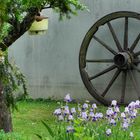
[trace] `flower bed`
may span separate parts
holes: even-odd
[[[120,109],[118,105],[116,100],[113,100],[110,106],[106,109],[105,113],[98,111],[98,107],[95,103],[91,104],[90,103],[89,101],[85,101],[85,103],[81,104],[78,103],[76,107],[70,107],[70,103],[72,100],[69,94],[67,94],[64,99],[65,103],[60,103],[60,107],[55,110],[53,114],[54,114],[56,118],[57,128],[56,126],[54,135],[50,135],[55,139],[68,140],[103,140],[107,139],[116,140],[124,140],[135,139],[139,139],[139,136],[134,132],[133,131],[133,126],[135,122],[139,115],[138,111],[140,107],[140,101],[138,100],[134,102],[133,100],[128,106],[124,107],[123,111],[120,111]]]

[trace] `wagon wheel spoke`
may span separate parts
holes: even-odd
[[[135,59],[134,58],[133,63],[140,63],[140,60],[139,59]]]
[[[139,100],[140,98],[140,90],[138,85],[133,74],[131,70],[129,70],[129,74],[134,87],[138,97]]]
[[[119,75],[121,71],[120,69],[116,69],[118,70],[116,71],[108,85],[104,91],[104,92],[100,95],[104,97],[107,93],[110,88],[115,81]]]
[[[113,54],[116,55],[118,53],[116,52],[109,46],[100,39],[94,35],[93,38],[103,46],[109,51]]]
[[[112,26],[110,22],[107,23],[107,24],[111,33],[114,40],[119,51],[123,51],[123,50],[120,43],[118,39]]]
[[[113,59],[87,59],[86,62],[91,63],[113,63],[114,62]]]
[[[113,65],[104,70],[91,77],[89,77],[89,80],[92,80],[110,71],[116,68],[116,65]]]
[[[125,21],[124,34],[124,50],[127,50],[128,46],[128,17],[125,17]]]
[[[127,72],[128,71],[122,71],[122,85],[121,98],[120,103],[123,104],[124,104],[125,94],[126,86]]]
[[[140,55],[140,51],[139,51],[135,53],[134,52],[134,57],[136,57]]]
[[[139,34],[135,40],[130,48],[130,51],[133,51],[137,45],[140,39],[140,32]]]
[[[132,67],[139,72],[140,72],[140,70],[137,66],[133,64]]]

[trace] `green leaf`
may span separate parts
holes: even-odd
[[[43,124],[46,128],[52,137],[54,137],[54,134],[51,128],[43,121],[42,122]]]
[[[40,139],[43,140],[42,136],[38,134],[34,134]]]

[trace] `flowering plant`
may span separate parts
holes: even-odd
[[[104,139],[113,140],[118,140],[118,136],[120,140],[133,140],[131,139],[139,140],[139,138],[137,137],[135,132],[133,132],[133,127],[135,124],[135,122],[139,115],[138,110],[139,112],[140,105],[140,101],[138,100],[134,102],[132,102],[121,111],[120,107],[117,105],[117,101],[113,100],[108,108],[103,113],[95,103],[91,105],[89,101],[84,101],[86,102],[82,104],[78,103],[77,105],[71,106],[66,99],[67,96],[69,101],[71,99],[70,94],[66,95],[64,99],[65,103],[61,104],[60,107],[55,110],[53,114],[54,115],[56,119],[57,127],[56,126],[54,136],[50,138],[56,140],[62,139],[60,140],[106,140]]]

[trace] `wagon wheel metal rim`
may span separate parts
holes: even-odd
[[[133,18],[139,20],[140,20],[140,14],[133,12],[126,11],[122,11],[118,12],[115,12],[105,16],[96,22],[89,30],[86,34],[83,40],[80,51],[79,56],[79,68],[82,80],[90,94],[98,101],[104,104],[105,105],[109,105],[110,101],[104,98],[109,90],[113,84],[120,74],[121,72],[122,74],[122,83],[121,96],[119,101],[117,102],[120,104],[126,104],[125,101],[126,80],[126,78],[129,76],[137,93],[138,99],[140,99],[140,90],[136,80],[133,74],[132,70],[137,70],[135,71],[140,72],[140,69],[136,66],[140,63],[140,59],[137,57],[140,55],[140,51],[134,52],[135,48],[137,47],[138,43],[140,40],[140,32],[137,36],[131,46],[128,46],[128,42],[129,18]],[[92,39],[93,39],[114,55],[114,59],[87,59],[86,57],[89,45]],[[103,93],[99,94],[98,90],[95,88],[91,81],[111,71],[116,70],[114,74],[107,85]],[[117,49],[117,51],[111,48],[107,43],[103,41],[94,34],[98,31],[98,30],[100,26],[104,26],[105,24],[107,25],[111,35],[112,35],[114,41]],[[88,63],[112,63],[112,65],[98,73],[92,76],[89,76],[86,70],[85,70],[87,62]],[[118,38],[113,27],[111,23],[112,20],[118,19],[119,18],[124,18],[124,29],[123,44],[120,43]]]

